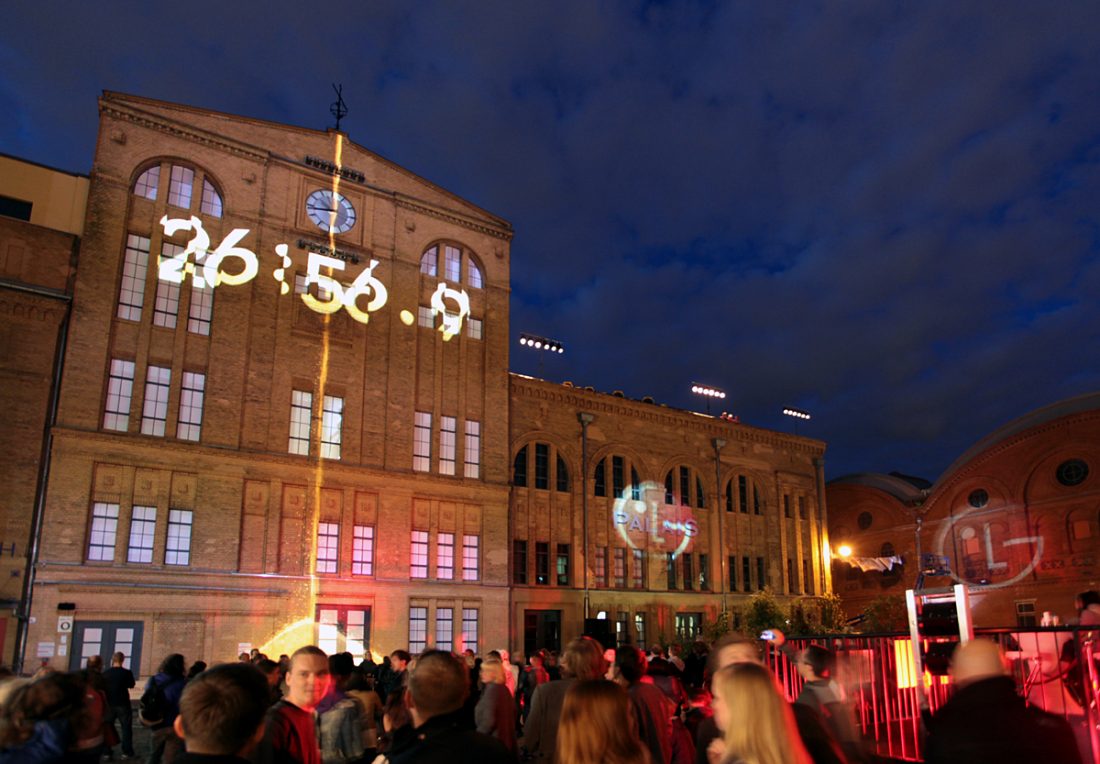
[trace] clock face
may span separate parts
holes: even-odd
[[[310,218],[322,231],[340,234],[346,232],[352,228],[356,221],[356,213],[352,204],[343,196],[330,190],[318,189],[309,194],[306,201],[306,209]]]

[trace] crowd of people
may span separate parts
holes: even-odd
[[[533,760],[549,764],[853,764],[879,761],[864,744],[852,710],[835,678],[835,657],[815,643],[795,653],[778,631],[771,643],[732,633],[709,645],[698,644],[685,658],[656,646],[645,652],[629,644],[606,650],[592,637],[574,638],[560,655],[542,650],[515,664],[504,649],[479,656],[430,649],[414,657],[400,648],[376,664],[369,656],[357,666],[351,653],[328,655],[314,645],[273,660],[255,650],[221,665],[187,664],[181,654],[168,655],[143,687],[137,719],[153,733],[148,764],[192,764],[201,762],[423,764],[511,764]],[[115,757],[134,758],[130,694],[136,680],[119,652],[105,671],[96,656],[79,672],[44,671],[32,679],[0,677],[0,763],[93,762]],[[1017,693],[1001,650],[992,642],[977,639],[958,647],[952,664],[957,692],[938,712],[925,718],[927,762],[1081,762],[1071,730],[1066,721],[1026,705]],[[800,695],[789,703],[764,659],[765,649],[786,650],[804,681]]]

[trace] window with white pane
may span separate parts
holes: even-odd
[[[434,246],[426,250],[421,257],[420,266],[420,273],[430,276],[435,277],[437,274],[438,248]]]
[[[338,568],[339,528],[338,523],[326,522],[318,522],[316,557],[316,573],[336,573]]]
[[[424,328],[435,329],[435,314],[432,308],[427,306],[418,306],[418,326]]]
[[[104,634],[104,629],[100,627],[89,627],[84,629],[81,641],[81,658],[80,663],[82,668],[86,668],[89,658],[93,656],[99,656],[103,648]]]
[[[293,390],[291,399],[289,445],[288,450],[290,454],[309,455],[309,447],[312,401],[312,392]]]
[[[163,437],[167,418],[171,372],[170,368],[150,365],[147,369],[141,430],[142,434]]]
[[[440,437],[439,470],[440,474],[449,475],[455,475],[456,445],[456,417],[442,416],[440,420]]]
[[[189,372],[185,371],[182,375],[182,381],[179,408],[179,417],[176,436],[180,439],[198,442],[200,440],[204,398],[205,374],[197,372]]]
[[[341,440],[342,418],[344,402],[342,397],[325,395],[323,398],[321,432],[321,454],[322,458],[337,460],[341,458]]]
[[[410,563],[410,577],[416,579],[428,578],[428,531],[413,530],[411,534]]]
[[[468,260],[468,277],[467,281],[471,287],[478,288],[484,288],[484,280],[482,272],[479,266],[474,261],[471,256]]]
[[[203,184],[203,190],[200,210],[204,213],[216,218],[221,218],[223,213],[223,206],[221,197],[209,180],[204,179]]]
[[[476,653],[478,652],[479,626],[479,610],[476,608],[462,608],[462,644],[458,646],[463,650],[467,649],[471,649]]]
[[[436,649],[448,651],[453,649],[454,633],[454,612],[452,607],[436,607],[436,630],[435,645]]]
[[[130,234],[127,238],[127,244],[125,249],[117,312],[117,318],[135,321],[140,320],[144,300],[150,245],[149,238]]]
[[[479,577],[479,537],[476,535],[463,535],[463,581],[476,581]]]
[[[448,245],[444,245],[444,278],[456,282],[461,281],[461,252],[458,248]]]
[[[160,171],[160,166],[156,165],[143,172],[136,181],[133,189],[133,193],[138,196],[151,200],[155,200],[157,196],[159,183]]]
[[[483,337],[483,323],[481,319],[475,318],[469,318],[467,322],[467,335],[470,339],[481,340]]]
[[[120,431],[126,431],[128,427],[128,421],[130,409],[134,375],[134,363],[128,360],[112,359],[110,369],[103,425],[104,429]]]
[[[431,455],[431,413],[415,411],[413,451],[413,470],[426,472],[430,471]]]
[[[480,466],[480,422],[475,420],[465,420],[464,465],[464,473],[466,478],[478,478]]]
[[[167,540],[165,556],[165,563],[171,565],[189,566],[191,542],[193,513],[189,510],[179,510],[173,509],[169,511]]]
[[[119,505],[115,503],[94,502],[93,505],[89,538],[88,561],[113,561],[115,548],[119,511]]]
[[[437,579],[450,580],[454,578],[454,566],[455,538],[453,533],[441,533],[437,533],[437,556],[436,574]]]
[[[190,208],[192,199],[194,178],[194,169],[177,165],[171,167],[168,204],[186,209]]]
[[[409,652],[414,655],[418,654],[426,649],[427,629],[427,607],[412,606],[409,610]]]
[[[373,575],[374,531],[374,527],[366,525],[355,525],[353,528],[352,575]]]
[[[132,510],[127,562],[134,563],[152,563],[152,558],[155,534],[156,516],[156,507],[135,505]]]
[[[357,663],[363,660],[369,652],[370,609],[362,609],[320,605],[317,609],[317,645],[329,655],[348,651]]]
[[[189,306],[187,332],[205,336],[209,336],[211,328],[214,293],[213,286],[203,281],[200,286],[198,278],[192,281],[191,298]]]
[[[155,300],[153,319],[153,324],[160,327],[172,329],[176,328],[180,294],[180,284],[163,279],[158,279]],[[168,242],[163,242],[161,262],[179,255],[184,251],[184,247]]]

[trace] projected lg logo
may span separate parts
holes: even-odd
[[[1014,585],[1035,570],[1043,557],[1044,541],[1042,535],[1012,537],[996,543],[993,523],[970,518],[978,510],[967,510],[942,523],[936,535],[933,548],[940,556],[948,556],[948,534],[953,533],[956,540],[952,547],[962,544],[964,549],[976,550],[978,555],[970,554],[966,557],[977,557],[985,571],[998,576],[1011,574],[1010,578],[986,584],[981,580],[970,580],[959,572],[961,553],[953,566],[952,577],[961,584],[981,584],[987,588],[1002,588]],[[1013,548],[1025,545],[1035,545],[1031,558],[1021,561],[1017,555],[1010,554]]]

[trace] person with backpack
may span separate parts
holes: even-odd
[[[146,764],[159,764],[164,756],[169,751],[168,759],[182,748],[181,743],[172,726],[179,711],[179,702],[186,682],[185,677],[186,663],[183,655],[174,653],[164,659],[155,675],[148,680],[140,702],[141,706],[140,717],[142,724],[152,729],[152,748]]]

